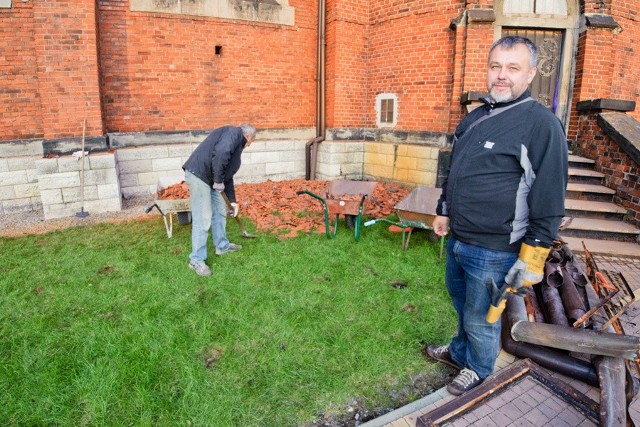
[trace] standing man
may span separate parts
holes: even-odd
[[[192,251],[190,255],[189,267],[201,276],[211,276],[211,270],[205,263],[207,256],[207,245],[209,228],[212,232],[216,255],[222,255],[226,253],[241,250],[241,245],[230,243],[226,235],[226,224],[227,208],[226,203],[221,193],[225,193],[231,203],[234,217],[238,214],[238,206],[236,202],[233,177],[240,167],[242,150],[254,141],[256,133],[255,128],[249,124],[243,124],[239,127],[225,126],[214,130],[193,152],[183,166],[185,176],[190,192],[192,219]]]
[[[492,373],[500,347],[500,321],[491,324],[485,319],[491,303],[489,288],[493,282],[501,288],[507,285],[515,289],[541,282],[543,265],[563,217],[568,165],[567,143],[562,125],[552,112],[531,98],[528,88],[537,71],[537,47],[528,39],[516,36],[509,36],[497,40],[489,50],[487,82],[490,98],[461,121],[455,132],[449,173],[444,183],[433,226],[436,235],[443,236],[452,231],[447,246],[446,285],[458,317],[458,330],[450,344],[443,346],[429,345],[426,351],[430,357],[458,368],[460,372],[446,388],[451,394],[459,395],[477,386]]]

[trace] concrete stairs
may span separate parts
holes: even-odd
[[[615,191],[603,185],[604,175],[594,170],[594,160],[570,154],[569,159],[569,179],[565,204],[565,217],[560,229],[560,236],[574,253],[584,253],[583,242],[587,250],[593,254],[613,256],[640,257],[640,245],[638,241],[640,234],[640,230],[625,221],[626,210],[612,202]]]

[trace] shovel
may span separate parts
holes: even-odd
[[[253,238],[257,237],[257,236],[248,232],[244,227],[239,217],[237,215],[234,217],[241,231],[241,235],[246,238]],[[227,196],[224,192],[220,192],[226,204],[228,209],[230,210],[232,209],[231,204]]]

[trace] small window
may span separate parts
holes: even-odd
[[[12,0],[0,0],[0,8],[11,8],[12,6]]]
[[[398,108],[396,95],[387,93],[378,94],[376,98],[376,121],[378,127],[395,127],[397,123],[397,114]]]

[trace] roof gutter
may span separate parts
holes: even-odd
[[[318,26],[317,49],[317,66],[316,89],[316,137],[308,141],[305,146],[305,178],[313,181],[316,177],[316,169],[318,144],[325,140],[326,131],[325,124],[325,52],[326,42],[325,38],[326,32],[326,0],[319,0],[318,7]]]

